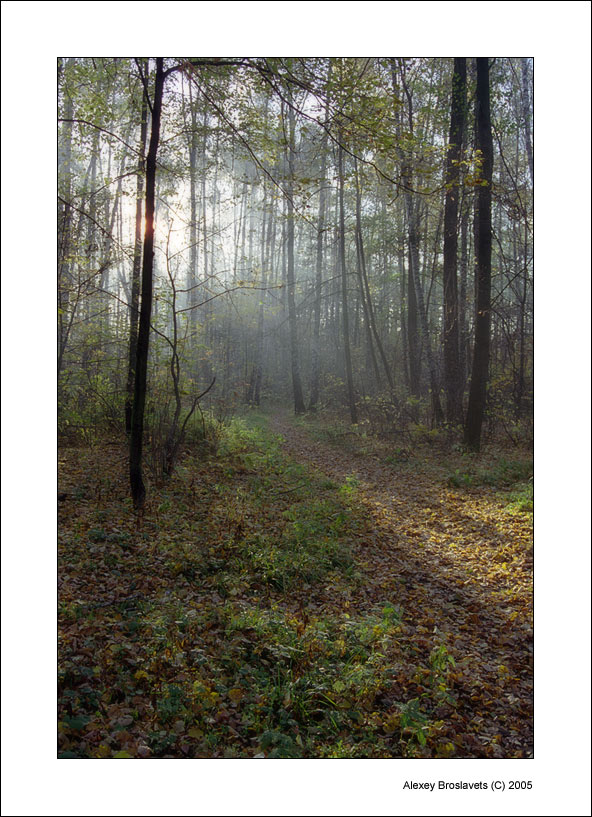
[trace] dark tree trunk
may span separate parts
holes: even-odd
[[[147,373],[153,281],[155,202],[156,160],[159,138],[164,79],[163,58],[156,58],[156,70],[150,141],[146,164],[146,193],[145,226],[142,271],[141,303],[137,347],[135,382],[130,445],[130,483],[134,509],[143,508],[146,493],[142,475],[142,452]]]
[[[491,310],[491,261],[492,239],[491,204],[492,199],[491,188],[493,161],[493,152],[490,110],[489,69],[488,58],[477,58],[476,129],[476,147],[481,153],[482,162],[481,173],[483,184],[478,187],[475,218],[476,293],[475,334],[472,371],[468,407],[465,428],[465,442],[469,449],[475,451],[480,451],[481,433],[486,401],[486,394],[489,370]]]
[[[533,151],[531,132],[530,99],[528,77],[528,62],[527,58],[521,58],[521,64],[522,86],[522,110],[524,122],[525,134],[525,142],[530,174],[531,182],[534,186],[534,174]]]
[[[355,400],[351,354],[349,320],[345,244],[344,192],[343,156],[342,135],[340,134],[338,153],[339,199],[339,236],[342,294],[342,318],[348,401],[352,425],[358,423]]]
[[[131,296],[129,313],[130,319],[129,353],[128,357],[127,394],[125,409],[125,425],[127,435],[131,433],[135,367],[136,365],[139,312],[140,273],[142,257],[142,207],[144,190],[145,152],[147,133],[147,115],[148,109],[146,92],[142,96],[138,175],[137,177],[135,229],[135,242],[131,286]],[[142,70],[147,77],[147,62],[144,60]]]
[[[321,146],[321,158],[319,204],[317,231],[315,293],[313,316],[313,333],[312,356],[311,389],[309,408],[312,412],[316,409],[319,397],[320,369],[320,342],[322,277],[323,253],[325,229],[326,193],[326,171],[328,134],[326,130],[323,135]]]
[[[405,263],[405,238],[402,226],[397,239],[397,265],[399,276],[400,323],[401,327],[403,359],[403,372],[404,382],[407,390],[411,391],[410,387],[409,364],[408,330],[406,318],[408,313],[407,306],[407,293]],[[401,211],[400,223],[404,224],[404,218]]]
[[[468,243],[469,221],[469,211],[467,205],[464,200],[462,204],[461,225],[461,247],[460,270],[459,315],[459,332],[460,338],[459,361],[461,404],[467,377],[467,362],[469,358],[469,347],[468,332],[466,322],[467,288],[468,266]]]
[[[444,374],[446,398],[446,418],[448,422],[456,423],[462,420],[462,402],[459,343],[458,298],[457,263],[458,205],[460,194],[459,182],[460,174],[459,161],[461,157],[465,125],[466,93],[466,58],[455,58],[452,85],[451,118],[450,132],[446,168],[446,183],[447,187],[444,217],[444,265],[443,269],[444,287]]]
[[[409,222],[409,208],[407,213],[409,242],[408,253],[407,294],[407,336],[409,363],[409,382],[412,395],[416,397],[420,397],[421,367],[418,322],[417,302],[413,269],[419,266],[419,238],[412,202],[409,202],[412,214]],[[407,199],[411,194],[405,194]]]
[[[286,196],[287,206],[287,291],[290,338],[291,366],[295,414],[303,414],[306,410],[303,393],[299,364],[299,354],[297,330],[297,320],[295,302],[294,234],[294,205],[293,198],[295,122],[293,110],[290,106],[288,113],[289,127],[288,176]]]
[[[526,349],[525,351],[526,337],[525,327],[526,311],[526,305],[528,289],[528,256],[527,235],[525,230],[525,245],[523,249],[524,255],[521,286],[519,298],[519,367],[516,400],[516,415],[518,418],[522,416],[524,406],[523,405],[525,389]]]

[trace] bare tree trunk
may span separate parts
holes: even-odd
[[[445,202],[444,227],[444,375],[446,398],[446,419],[452,423],[460,423],[462,416],[462,402],[459,343],[457,257],[458,208],[460,171],[459,162],[462,152],[465,124],[466,96],[466,58],[455,58],[452,82],[451,117],[449,144],[446,166],[446,183],[447,189]]]
[[[463,201],[462,206],[461,223],[461,249],[460,272],[459,315],[459,334],[460,338],[459,361],[461,405],[462,405],[462,398],[467,378],[467,362],[469,358],[468,349],[469,344],[466,317],[467,293],[468,259],[468,238],[469,216],[468,208]]]
[[[348,402],[352,424],[358,424],[354,390],[350,340],[346,263],[345,250],[345,228],[344,205],[344,186],[342,134],[340,134],[338,153],[339,199],[339,236],[342,294],[342,319]]]
[[[72,239],[71,233],[73,224],[71,200],[72,194],[72,159],[73,111],[74,111],[72,98],[66,86],[64,92],[65,99],[64,118],[64,129],[65,135],[63,152],[59,159],[61,166],[60,174],[65,180],[65,186],[63,198],[61,196],[58,218],[59,235],[58,252],[59,263],[58,268],[58,379],[61,374],[65,352],[73,319],[72,308],[70,301],[70,290],[72,283],[72,273],[70,259]],[[74,58],[69,58],[66,64],[66,68],[74,64]]]
[[[189,151],[190,167],[189,171],[190,183],[190,223],[189,227],[190,257],[189,268],[187,278],[188,300],[187,306],[192,307],[190,311],[190,322],[192,335],[194,336],[197,328],[197,308],[198,298],[197,287],[199,278],[198,274],[199,254],[197,219],[197,185],[196,181],[198,140],[197,127],[197,114],[192,94],[191,81],[189,87],[189,98],[191,122],[191,132],[189,142]],[[197,375],[197,364],[194,362],[194,374]]]
[[[142,457],[144,416],[146,396],[147,374],[153,283],[156,167],[156,159],[159,140],[164,78],[163,58],[156,58],[156,70],[150,142],[146,162],[146,194],[145,227],[143,253],[141,304],[138,335],[134,396],[130,445],[130,484],[134,509],[141,509],[144,505],[146,493],[142,475]]]
[[[407,304],[407,336],[409,379],[410,393],[415,397],[420,397],[421,371],[421,359],[419,342],[417,300],[414,276],[414,268],[419,272],[419,214],[414,204],[411,190],[413,186],[412,171],[410,164],[409,157],[400,147],[397,151],[402,164],[401,175],[405,190],[404,196],[407,221],[408,243]],[[404,78],[404,61],[400,61],[399,69],[401,74],[402,83],[407,99],[409,132],[413,135],[413,116],[412,97]],[[399,90],[396,62],[391,59],[391,70],[393,89],[398,96]],[[396,128],[397,138],[401,139],[401,108],[396,110]]]
[[[465,429],[465,444],[473,451],[480,451],[482,424],[485,410],[487,386],[489,374],[491,307],[491,262],[492,240],[491,205],[492,198],[491,189],[493,162],[493,151],[490,109],[489,67],[488,58],[477,58],[476,131],[476,142],[482,158],[481,177],[484,183],[478,189],[475,218],[476,222],[475,234],[476,274],[476,298],[475,335],[471,381]]]
[[[528,256],[527,233],[525,229],[525,242],[523,250],[524,254],[521,288],[519,298],[519,361],[518,384],[516,399],[516,413],[517,417],[522,416],[525,387],[526,352],[525,349],[526,337],[525,328],[526,306],[528,287]]]
[[[311,391],[309,405],[309,410],[314,411],[318,405],[320,378],[320,339],[323,251],[325,236],[326,190],[326,177],[328,131],[324,131],[321,144],[321,164],[319,184],[319,206],[317,226],[315,293],[313,320],[312,369],[311,378]],[[327,123],[328,112],[324,122]]]
[[[303,414],[306,410],[303,393],[299,364],[299,354],[297,328],[297,321],[295,301],[294,235],[294,204],[293,200],[294,190],[294,167],[295,159],[294,155],[295,121],[293,110],[291,106],[288,110],[289,131],[288,160],[288,177],[286,187],[287,219],[287,292],[290,339],[291,367],[295,414]]]
[[[126,389],[127,395],[125,407],[125,426],[127,435],[131,434],[133,392],[137,349],[137,340],[139,313],[140,271],[142,256],[142,206],[144,194],[145,154],[147,132],[148,109],[146,93],[144,91],[142,95],[139,158],[136,192],[135,239],[131,286],[131,296],[129,313],[130,326],[127,382]],[[147,78],[148,68],[147,61],[143,61],[142,66],[143,73]]]
[[[531,184],[534,185],[534,174],[533,151],[531,133],[530,110],[530,99],[528,77],[528,62],[527,58],[521,58],[521,64],[522,86],[522,110],[524,122],[525,134],[525,141],[531,181]]]

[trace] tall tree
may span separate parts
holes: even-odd
[[[412,173],[410,164],[406,164],[405,173],[403,177],[406,185],[405,198],[409,235],[409,310],[412,304],[411,293],[415,296],[415,305],[420,322],[424,346],[427,358],[430,381],[431,402],[434,422],[438,425],[443,421],[443,414],[440,401],[436,362],[433,354],[430,337],[428,319],[420,273],[420,254],[419,250],[420,240],[419,230],[420,220],[420,202],[415,200],[412,193]],[[407,79],[403,61],[402,60],[401,78],[402,84],[408,103],[408,116],[409,134],[413,143],[414,131],[413,106],[413,98]],[[409,347],[411,352],[411,323],[408,324]],[[416,376],[419,380],[419,361],[416,361],[417,369]],[[414,330],[417,331],[417,324],[415,320]],[[411,357],[410,359],[410,374],[411,372]]]
[[[476,118],[475,122],[476,146],[481,161],[480,182],[477,193],[475,215],[476,294],[475,335],[469,400],[465,428],[465,442],[469,450],[480,451],[482,423],[485,411],[490,352],[492,221],[491,211],[492,197],[493,148],[490,106],[489,58],[477,58]]]
[[[351,424],[357,424],[358,420],[354,389],[350,339],[347,275],[347,268],[345,250],[344,186],[343,151],[343,132],[341,128],[338,149],[338,173],[339,195],[339,249],[341,273],[342,299],[342,319],[348,402],[350,414]]]
[[[466,94],[466,58],[455,58],[452,82],[450,136],[446,164],[446,188],[444,223],[444,266],[443,270],[444,288],[444,375],[446,399],[446,417],[449,422],[460,422],[462,417],[462,385],[460,368],[458,282],[457,275],[458,217],[460,166],[465,126]]]
[[[140,272],[142,260],[142,221],[144,190],[145,154],[148,113],[147,94],[144,90],[142,95],[139,155],[136,189],[135,239],[131,286],[129,345],[125,414],[126,433],[131,434],[131,427],[135,369],[136,365],[139,312]],[[146,81],[148,73],[148,65],[145,59],[138,67]]]
[[[328,88],[325,104],[324,127],[320,146],[321,162],[319,180],[319,205],[317,225],[316,260],[315,291],[313,325],[313,336],[311,374],[311,388],[309,404],[309,410],[315,411],[319,399],[320,377],[320,339],[321,317],[321,297],[323,270],[323,253],[325,238],[325,221],[327,190],[326,172],[328,135],[329,107],[330,101]],[[331,77],[331,63],[329,63],[327,82],[328,87]]]
[[[130,443],[130,484],[134,508],[140,509],[144,506],[146,492],[142,474],[142,455],[145,405],[146,399],[147,373],[153,286],[156,165],[156,160],[159,141],[164,80],[164,71],[163,58],[156,58],[154,97],[151,105],[152,117],[150,141],[146,162],[146,188],[145,223],[142,268],[141,302],[138,335],[134,395]]]
[[[528,58],[521,58],[521,65],[522,91],[522,113],[524,122],[525,142],[531,181],[534,186],[534,170],[533,151],[531,133],[531,104],[528,77]]]
[[[405,213],[407,220],[408,249],[407,292],[407,315],[406,334],[408,357],[409,382],[411,393],[414,397],[420,397],[421,367],[418,310],[414,271],[417,270],[419,276],[419,209],[412,195],[413,181],[410,151],[399,148],[398,153],[401,164],[401,177],[404,189]],[[405,94],[407,98],[408,125],[410,137],[413,137],[413,107],[411,93],[405,79],[405,60],[401,59],[398,66],[395,60],[390,60],[393,89],[396,103],[396,130],[398,142],[402,142],[403,130],[403,106],[399,96],[399,72]]]
[[[286,186],[287,220],[287,290],[292,381],[295,414],[303,414],[306,410],[300,373],[299,353],[295,299],[294,230],[295,232],[294,214],[295,136],[295,118],[293,106],[289,104],[288,111],[288,176]]]
[[[59,164],[61,185],[60,190],[58,218],[59,237],[58,254],[58,376],[61,374],[66,347],[74,317],[74,311],[70,302],[70,292],[72,277],[70,256],[71,252],[71,237],[73,216],[71,203],[72,193],[72,152],[73,130],[73,102],[67,79],[66,70],[71,68],[75,62],[73,58],[69,58],[64,66],[59,62],[59,77],[64,82],[64,123],[60,145]]]

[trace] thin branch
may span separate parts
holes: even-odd
[[[84,124],[108,135],[114,138],[126,146],[130,150],[136,154],[140,155],[138,150],[126,142],[121,137],[114,133],[85,119],[76,118],[72,119],[59,117],[58,121],[62,122]]]

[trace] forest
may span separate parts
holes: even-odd
[[[201,758],[317,759],[355,758],[529,758],[533,756],[533,59],[524,57],[430,58],[64,57],[57,60],[58,758]]]

